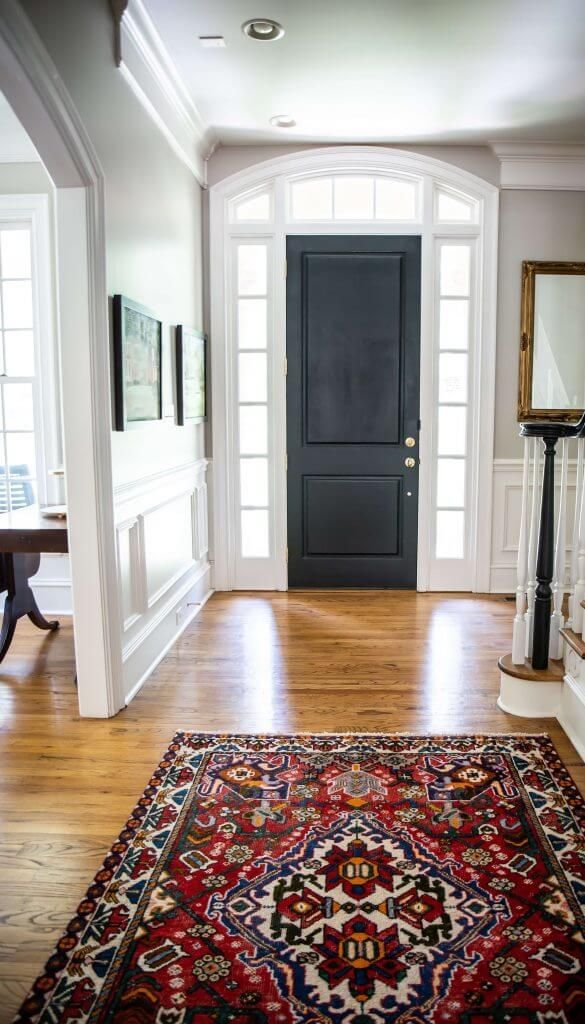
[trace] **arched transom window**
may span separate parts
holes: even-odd
[[[286,236],[293,234],[416,234],[422,238],[421,399],[418,589],[488,590],[491,497],[491,443],[493,422],[494,328],[497,190],[483,181],[432,160],[388,150],[373,156],[371,149],[356,148],[270,161],[263,169],[243,173],[211,189],[212,332],[216,565],[217,589],[246,588],[286,589],[287,583],[286,554],[286,421],[285,358]]]

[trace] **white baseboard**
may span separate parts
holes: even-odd
[[[73,612],[71,582],[58,579],[44,579],[37,582],[33,578],[31,585],[37,603],[42,613],[47,616],[62,615],[72,616]]]
[[[560,709],[557,717],[560,724],[580,756],[585,762],[585,685],[577,680],[572,675],[567,674],[564,679],[561,695]]]
[[[207,563],[196,577],[190,579],[185,587],[174,593],[172,598],[142,632],[128,644],[123,653],[123,665],[125,700],[127,705],[139,691],[150,675],[189,624],[205,604],[213,592],[210,583],[210,567]],[[177,617],[181,609],[183,614]]]

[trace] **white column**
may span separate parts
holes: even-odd
[[[516,611],[513,628],[512,655],[513,664],[524,664],[526,652],[526,593],[528,569],[529,504],[529,477],[531,442],[526,438],[524,444],[524,456],[522,490],[522,505],[517,570]]]
[[[583,498],[583,489],[585,481],[584,469],[585,465],[585,440],[580,438],[577,442],[577,471],[573,526],[571,542],[571,552],[569,586],[569,616],[566,623],[567,628],[574,629],[575,608],[574,603],[575,588],[579,577],[579,530],[581,506]]]
[[[526,655],[529,659],[532,654],[533,625],[536,581],[536,569],[540,506],[540,478],[541,446],[539,438],[533,438],[530,443],[532,451],[532,473],[530,507],[530,519],[528,555],[527,609],[526,614]]]
[[[562,639],[559,632],[564,626],[563,605],[565,591],[566,557],[567,486],[569,441],[565,437],[562,441],[561,461],[560,497],[557,518],[557,525],[555,555],[555,565],[553,583],[553,609],[550,625],[550,658],[557,660],[562,656]]]
[[[581,603],[585,598],[585,439],[578,439],[578,460],[581,465],[582,477],[582,482],[579,506],[579,518],[577,546],[578,550],[578,576],[573,599],[573,631],[578,634],[583,634],[584,612]]]

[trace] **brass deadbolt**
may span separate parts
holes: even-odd
[[[407,437],[405,440],[405,445],[410,448],[414,447],[416,443],[416,442],[415,438],[411,437]]]

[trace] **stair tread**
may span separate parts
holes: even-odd
[[[569,645],[581,658],[585,658],[585,639],[581,636],[573,632],[573,629],[561,629],[561,634]]]

